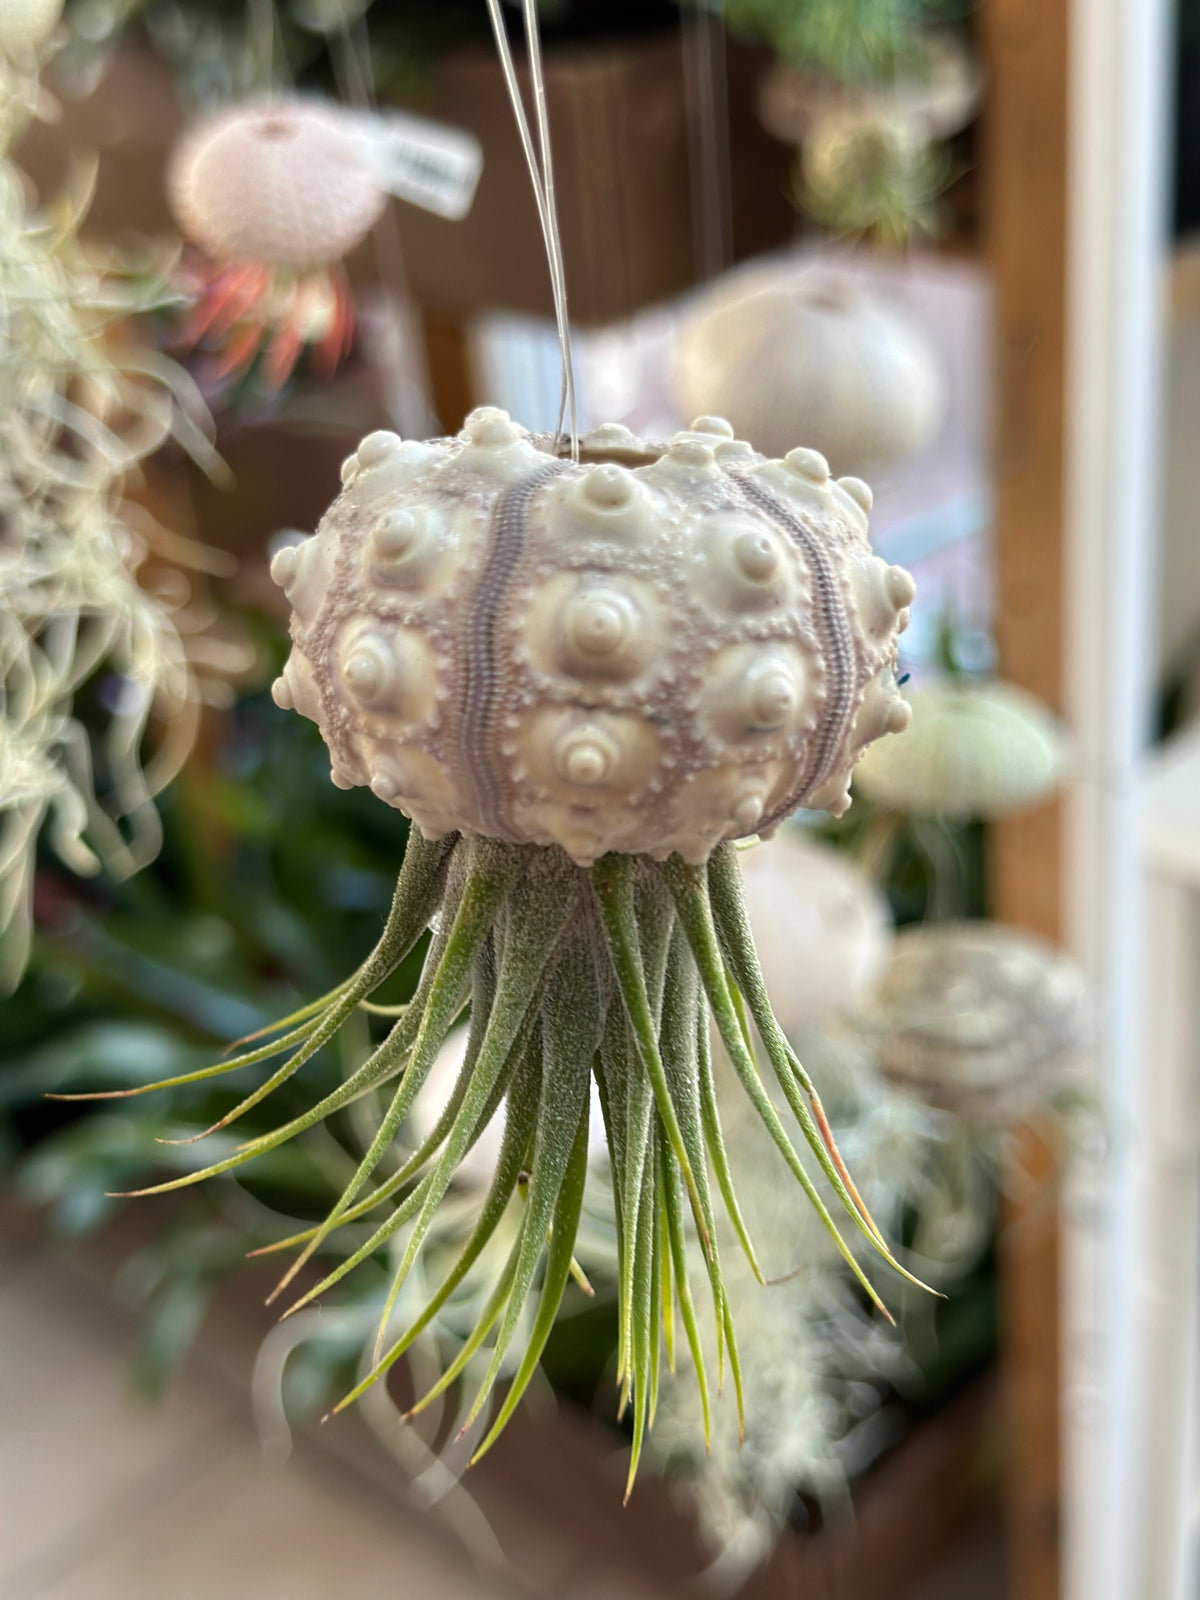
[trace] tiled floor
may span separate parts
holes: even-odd
[[[251,1428],[240,1375],[249,1365],[218,1326],[205,1356],[154,1408],[132,1399],[127,1380],[134,1327],[81,1262],[0,1238],[0,1600],[325,1600],[344,1594],[368,1600],[666,1600],[640,1572],[622,1565],[621,1547],[607,1536],[591,1548],[551,1514],[535,1513],[502,1472],[478,1481],[479,1499],[505,1545],[505,1561],[480,1564],[434,1518],[417,1511],[335,1435],[321,1444],[303,1440],[285,1465],[268,1463]],[[998,1553],[986,1537],[963,1554],[919,1600],[1000,1600]]]

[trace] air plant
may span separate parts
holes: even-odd
[[[755,1353],[743,1376],[746,1416],[745,1441],[728,1413],[715,1418],[711,1443],[703,1449],[700,1396],[684,1372],[663,1387],[651,1458],[691,1504],[715,1557],[706,1587],[732,1590],[768,1552],[796,1509],[798,1493],[812,1493],[827,1510],[845,1510],[848,1477],[863,1463],[880,1431],[879,1403],[886,1382],[907,1374],[908,1363],[896,1331],[873,1318],[813,1214],[796,1217],[772,1170],[760,1159],[758,1131],[749,1103],[734,1099],[723,1116],[726,1144],[746,1222],[756,1235],[788,1242],[765,1266],[787,1272],[763,1293],[743,1255],[735,1251],[725,1265],[726,1288],[738,1328]],[[786,825],[772,841],[738,850],[746,900],[775,1017],[790,1040],[799,1040],[865,1003],[886,962],[891,930],[883,896],[845,854]],[[844,1084],[860,1085],[841,1054],[837,1058],[839,1088],[830,1107],[831,1118],[861,1141],[861,1122],[872,1119],[872,1141],[879,1135],[874,1087],[852,1098]],[[855,1165],[875,1174],[880,1151],[860,1144]],[[718,1055],[717,1074],[729,1069]]]
[[[919,0],[728,0],[723,13],[731,29],[764,38],[778,57],[763,79],[758,101],[761,120],[774,136],[799,148],[794,186],[796,200],[817,223],[843,236],[862,237],[887,250],[905,247],[916,233],[938,230],[937,198],[955,173],[939,143],[960,130],[974,113],[980,97],[981,75],[963,31],[934,25],[956,7]]]
[[[483,1514],[461,1495],[460,1468],[487,1424],[481,1416],[460,1433],[474,1388],[489,1366],[490,1354],[472,1336],[519,1236],[524,1209],[518,1204],[507,1209],[471,1267],[409,1347],[408,1360],[416,1391],[434,1387],[441,1369],[455,1361],[471,1345],[460,1369],[465,1380],[457,1394],[440,1389],[423,1410],[421,1430],[405,1426],[381,1385],[363,1393],[363,1419],[407,1471],[410,1492],[426,1506],[440,1503],[470,1538],[470,1522],[478,1523]],[[352,1301],[307,1308],[278,1324],[265,1338],[254,1364],[253,1399],[261,1437],[268,1448],[286,1449],[290,1434],[286,1371],[292,1361],[302,1368],[309,1389],[328,1396],[336,1373],[355,1361],[360,1378],[370,1372],[377,1321],[404,1243],[401,1235],[376,1260],[375,1282],[359,1282]],[[419,1319],[438,1283],[451,1272],[474,1226],[493,1174],[461,1171],[434,1219],[420,1256],[392,1308],[392,1320],[404,1326]],[[585,1186],[575,1251],[587,1273],[616,1278],[616,1248],[605,1166],[594,1163]],[[509,1380],[519,1365],[536,1307],[527,1301],[512,1345],[499,1368],[500,1382]],[[586,1295],[594,1294],[584,1268],[577,1263],[573,1274]],[[450,1451],[436,1451],[438,1436],[455,1441]],[[373,1230],[363,1221],[355,1230],[362,1240]]]
[[[631,1486],[657,1395],[661,1353],[674,1360],[676,1306],[708,1410],[708,1383],[686,1260],[688,1210],[712,1293],[719,1372],[727,1359],[739,1395],[742,1376],[721,1265],[709,1163],[740,1248],[759,1272],[726,1162],[709,1051],[708,1010],[757,1115],[871,1302],[883,1306],[767,1095],[748,1040],[757,1028],[776,1083],[837,1201],[872,1248],[903,1273],[859,1196],[836,1149],[817,1090],[774,1020],[753,949],[731,840],[771,830],[800,803],[844,812],[852,768],[865,745],[909,720],[894,678],[896,638],[914,594],[910,575],[873,557],[866,536],[870,491],[856,479],[833,480],[821,455],[801,448],[770,462],[708,416],[660,446],[610,424],[584,435],[578,461],[486,407],[454,438],[424,442],[372,433],[342,467],[344,489],[311,539],[276,554],[272,574],[293,603],[292,650],[274,698],[316,721],[330,750],[334,783],[367,786],[415,822],[390,913],[377,947],[345,982],[278,1024],[277,1036],[186,1080],[286,1057],[217,1127],[226,1129],[302,1067],[395,967],[428,926],[433,934],[415,996],[365,1063],[311,1109],[204,1169],[140,1192],[159,1192],[232,1170],[390,1084],[390,1096],[358,1170],[325,1220],[281,1243],[301,1247],[277,1294],[338,1229],[389,1206],[370,1236],[292,1305],[299,1309],[407,1229],[382,1313],[375,1362],[343,1406],[380,1378],[454,1293],[521,1192],[518,1234],[470,1338],[422,1403],[443,1391],[492,1335],[491,1357],[466,1419],[481,1415],[540,1273],[540,1291],[515,1379],[476,1455],[492,1444],[530,1381],[569,1277],[587,1167],[591,1076],[595,1075],[609,1148],[617,1219],[621,1407],[632,1404]],[[462,1159],[501,1104],[505,1136],[474,1232],[419,1316],[392,1338],[392,1314]],[[372,1184],[458,1015],[471,1006],[465,1062],[436,1126],[389,1176]]]
[[[753,1121],[734,1103],[725,1119],[727,1144],[747,1222],[758,1236],[788,1242],[763,1264],[783,1273],[764,1292],[743,1255],[734,1252],[725,1268],[726,1288],[739,1330],[755,1357],[744,1372],[745,1437],[729,1412],[714,1417],[711,1441],[705,1440],[700,1395],[685,1369],[664,1384],[650,1452],[654,1465],[695,1514],[700,1533],[714,1560],[704,1576],[709,1593],[732,1593],[766,1556],[797,1513],[801,1494],[814,1498],[828,1520],[849,1511],[849,1480],[869,1463],[890,1437],[882,1405],[890,1387],[912,1382],[912,1365],[898,1331],[872,1316],[814,1218],[795,1216],[770,1169],[760,1160]],[[884,1141],[903,1138],[906,1158],[921,1165],[919,1110],[885,1130],[873,1089],[869,1092],[871,1131],[865,1140],[857,1129],[859,1163],[883,1154]]]
[[[865,114],[850,109],[820,119],[805,142],[797,166],[796,193],[800,205],[819,224],[844,237],[865,238],[887,251],[908,246],[915,234],[939,232],[937,200],[949,183],[953,171],[947,154],[912,127],[904,117],[887,113]]]
[[[890,77],[900,69],[921,61],[926,24],[948,9],[938,0],[726,0],[724,12],[731,31],[765,41],[779,57],[793,66],[841,83],[853,84]]]
[[[42,214],[31,207],[26,180],[8,155],[40,101],[36,53],[0,63],[0,475],[0,667],[3,714],[0,731],[0,984],[12,985],[24,968],[31,931],[33,872],[37,839],[45,821],[56,853],[75,871],[133,871],[157,850],[158,832],[153,796],[178,768],[189,747],[199,694],[183,638],[186,581],[168,599],[138,582],[153,519],[126,504],[123,487],[130,471],[172,432],[209,466],[215,464],[199,396],[181,371],[121,336],[129,317],[162,301],[162,279],[137,280],[118,259],[85,254],[76,233],[87,195],[68,197]],[[76,692],[102,671],[108,676],[92,713],[107,729],[94,743],[75,711]],[[4,10],[5,39],[15,23],[38,9]],[[153,717],[161,734],[147,755],[147,729]]]
[[[240,104],[202,118],[186,132],[170,157],[168,181],[171,204],[182,233],[200,249],[193,269],[197,300],[180,338],[186,349],[203,340],[220,348],[215,375],[220,382],[245,373],[262,353],[264,386],[273,393],[286,381],[306,347],[313,347],[318,371],[330,375],[349,350],[355,324],[349,287],[341,261],[365,238],[385,207],[386,195],[362,143],[336,105],[292,96]]]

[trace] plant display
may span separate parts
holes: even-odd
[[[896,640],[914,593],[910,577],[872,556],[865,535],[870,493],[857,479],[835,480],[811,449],[768,462],[714,417],[656,446],[610,424],[582,437],[578,463],[486,407],[455,438],[422,442],[373,433],[343,467],[344,490],[311,540],[279,552],[272,572],[293,603],[293,650],[274,695],[318,722],[340,787],[365,786],[416,821],[382,939],[349,979],[279,1023],[277,1038],[178,1082],[219,1075],[285,1053],[284,1062],[214,1126],[223,1136],[335,1036],[429,926],[434,934],[415,995],[369,1058],[316,1106],[205,1168],[156,1187],[174,1189],[241,1166],[390,1083],[394,1086],[364,1159],[323,1223],[283,1242],[303,1247],[279,1288],[339,1229],[393,1202],[372,1235],[295,1304],[306,1304],[408,1227],[381,1321],[376,1364],[348,1399],[379,1379],[454,1292],[522,1191],[518,1235],[467,1346],[433,1388],[440,1393],[493,1333],[492,1356],[467,1419],[480,1415],[541,1272],[529,1343],[481,1452],[501,1430],[533,1373],[569,1275],[586,1171],[591,1075],[599,1083],[618,1215],[620,1384],[633,1413],[632,1484],[677,1306],[702,1389],[708,1388],[686,1262],[685,1203],[706,1263],[720,1351],[740,1390],[740,1369],[718,1251],[708,1162],[741,1246],[754,1262],[724,1154],[709,1055],[708,1007],[750,1102],[867,1294],[881,1305],[776,1112],[747,1043],[752,1020],[781,1090],[835,1197],[866,1240],[902,1272],[848,1178],[815,1088],[775,1021],[758,971],[729,840],[769,830],[800,802],[843,812],[853,765],[866,744],[909,720],[893,679]],[[502,1103],[506,1128],[494,1176],[470,1239],[419,1317],[390,1344],[391,1315],[464,1154]],[[371,1185],[460,1011],[470,1003],[472,1028],[462,1070],[437,1125],[402,1166]]]
[[[26,1166],[30,1191],[74,1218],[107,1215],[108,1191],[188,1191],[130,1270],[157,1308],[147,1345],[161,1372],[197,1326],[208,1291],[244,1253],[296,1252],[271,1297],[293,1300],[259,1356],[254,1402],[268,1432],[284,1429],[284,1395],[355,1401],[436,1496],[496,1440],[589,1279],[615,1292],[616,1372],[632,1487],[657,1410],[656,1462],[685,1463],[707,1526],[733,1574],[763,1554],[804,1490],[835,1504],[893,1424],[880,1414],[913,1371],[869,1273],[876,1255],[921,1290],[986,1246],[992,1193],[948,1117],[875,1077],[887,1049],[925,1051],[922,1027],[873,1009],[851,1048],[804,1031],[860,1006],[892,937],[877,896],[818,848],[787,834],[751,853],[799,805],[844,814],[852,773],[911,741],[895,668],[914,584],[870,553],[866,476],[921,449],[941,421],[940,378],[920,338],[885,308],[840,285],[736,280],[697,318],[688,428],[660,444],[609,424],[577,438],[563,278],[543,103],[532,129],[517,115],[550,257],[565,374],[558,433],[533,435],[492,407],[472,412],[458,437],[420,440],[373,432],[343,465],[342,490],[313,536],[277,551],[271,573],[292,606],[291,653],[271,692],[321,731],[334,785],[314,808],[313,728],[289,717],[309,766],[273,752],[231,784],[200,767],[177,791],[192,904],[171,875],[128,886],[67,896],[42,945],[46,1048],[18,1033],[7,1101],[49,1084],[64,1101],[157,1094],[62,1125]],[[353,333],[342,259],[369,233],[385,202],[363,147],[332,103],[276,93],[197,119],[171,156],[167,180],[195,302],[183,336],[217,380],[279,388],[308,351],[316,378],[333,371]],[[120,504],[116,470],[108,479],[112,588],[130,615],[97,656],[99,603],[77,598],[59,573],[26,627],[26,654],[58,662],[68,639],[89,642],[39,737],[68,779],[39,802],[27,762],[0,750],[0,792],[19,796],[0,871],[22,856],[25,939],[35,838],[44,815],[65,859],[105,839],[119,868],[155,848],[151,793],[178,762],[198,700],[183,609],[138,578],[142,528]],[[730,24],[785,37],[796,81],[835,87],[799,140],[804,203],[828,227],[898,244],[926,220],[948,168],[931,146],[978,88],[971,72],[942,79],[918,4],[755,6],[729,3]],[[392,45],[409,23],[361,0],[293,0],[250,14],[238,3],[151,9],[144,25],[201,99],[257,92],[285,75],[318,87],[404,79]],[[111,389],[116,323],[163,298],[99,270],[62,291],[95,335],[92,367],[66,365],[56,401],[79,441],[34,453],[76,468],[100,438],[140,441],[144,385],[171,369],[135,351],[137,390]],[[938,767],[936,813],[973,814],[1004,763],[967,732],[911,764]],[[401,1429],[384,1378],[404,1356],[424,1426]],[[864,837],[914,802],[882,779]],[[172,375],[174,401],[144,437],[185,425],[195,397]],[[821,897],[819,930],[805,934],[786,875]],[[110,715],[114,742],[92,778],[85,735]],[[145,772],[140,749],[156,715],[171,736]],[[532,0],[523,8],[536,106],[540,74]],[[59,262],[83,273],[70,228],[55,239]],[[72,717],[70,697],[101,661],[107,671]],[[930,1302],[900,1286],[895,1309],[906,1331],[914,1302]],[[61,550],[72,579],[88,570],[78,542]],[[1033,740],[1026,789],[1049,785]],[[737,1406],[712,1407],[727,1366]],[[797,1222],[786,1171],[812,1203]],[[458,0],[431,23],[457,35]],[[38,101],[26,73],[20,117]],[[109,1024],[114,995],[133,1017]]]

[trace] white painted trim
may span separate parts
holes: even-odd
[[[1133,1290],[1155,1206],[1137,1182],[1137,1153],[1148,1133],[1141,1080],[1147,1069],[1143,1023],[1145,895],[1138,850],[1136,787],[1146,743],[1151,654],[1149,648],[1160,480],[1158,409],[1161,383],[1167,127],[1173,77],[1168,67],[1171,0],[1072,0],[1069,167],[1066,566],[1067,703],[1078,745],[1078,776],[1069,797],[1065,894],[1069,940],[1090,976],[1099,1005],[1097,1073],[1113,1133],[1106,1169],[1080,1175],[1068,1211],[1064,1304],[1065,1600],[1174,1600],[1167,1590],[1144,1587],[1153,1522],[1141,1492],[1156,1443],[1149,1435],[1144,1383],[1148,1333]]]

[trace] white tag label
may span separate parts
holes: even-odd
[[[406,113],[383,111],[354,113],[352,118],[383,187],[395,196],[451,220],[459,220],[469,212],[482,169],[483,153],[481,142],[470,133]]]

